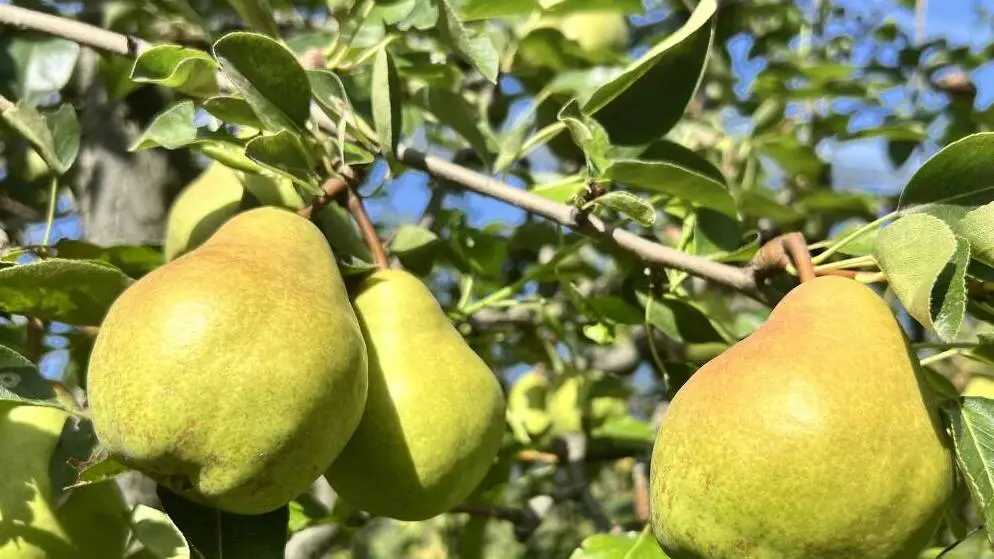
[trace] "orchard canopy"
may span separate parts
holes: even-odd
[[[851,380],[900,368],[895,386],[918,379],[949,463],[941,508],[902,558],[994,558],[994,211],[993,6],[982,0],[313,0],[16,0],[0,6],[0,558],[553,558],[640,559],[677,557],[676,517],[662,516],[653,465],[667,411],[695,374],[758,331],[785,295],[829,275],[871,289],[898,321],[909,355],[868,344],[799,344],[795,376],[756,395],[804,386],[809,365],[858,354],[870,357],[835,374]],[[832,396],[820,403],[875,402],[854,425],[881,425],[854,448],[921,459],[932,442],[897,438],[885,414],[904,407],[891,383],[877,391]],[[797,549],[832,499],[865,499],[825,485],[826,504],[787,520],[780,541],[735,540],[741,519],[718,518],[691,538],[729,539],[713,557],[739,556],[728,549]],[[861,336],[866,313],[830,292],[818,301],[823,314],[790,323],[775,344],[782,349],[830,322],[839,336]],[[831,542],[854,549],[910,517],[899,508],[875,524],[853,522]],[[401,497],[406,474],[443,478],[444,499]],[[194,262],[206,242],[225,255],[185,281],[167,282],[175,263]],[[366,285],[385,268],[405,271],[403,289],[375,300]],[[896,468],[845,472],[890,490],[912,474]],[[225,499],[250,485],[276,502],[250,514]],[[732,417],[727,393],[698,414],[700,423]],[[174,317],[236,289],[240,296],[169,326]],[[217,466],[234,485],[209,498],[209,468]],[[405,390],[416,391],[407,415],[377,412],[383,401],[399,406]],[[152,461],[119,450],[139,431]],[[757,502],[778,502],[772,481],[756,486]],[[347,475],[339,470],[356,445],[366,450]],[[772,440],[743,441],[761,455]],[[194,462],[201,478],[174,473]],[[192,326],[201,315],[212,344]],[[784,462],[785,479],[804,469]]]

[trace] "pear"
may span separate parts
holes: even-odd
[[[52,457],[69,414],[58,408],[0,403],[0,528],[0,559],[111,559],[123,557],[130,529],[128,512],[119,489],[113,482],[103,482],[71,490],[67,497],[56,499],[56,491],[50,476]]]
[[[590,10],[575,12],[565,15],[559,24],[560,30],[566,38],[577,42],[587,52],[596,53],[604,50],[619,51],[625,48],[629,42],[630,34],[627,20],[623,12],[615,10]]]
[[[501,445],[505,424],[505,400],[501,385],[482,359],[465,343],[427,287],[416,277],[403,270],[380,269],[366,277],[352,299],[367,345],[369,357],[369,395],[363,420],[341,455],[331,464],[326,477],[333,488],[348,503],[375,515],[410,521],[428,519],[449,510],[467,498],[482,481]]]
[[[973,376],[967,384],[962,393],[963,396],[982,397],[994,399],[994,379],[984,376]]]
[[[243,199],[249,194],[258,204],[296,210],[303,208],[309,201],[300,195],[289,180],[268,175],[260,175],[238,171],[215,161],[183,190],[170,208],[167,218],[163,251],[167,262],[197,247],[213,234],[224,223],[243,209]],[[315,221],[335,250],[343,250],[360,258],[369,259],[369,253],[343,210],[331,204],[315,217]]]
[[[927,390],[918,362],[890,308],[872,289],[846,277],[828,276],[806,281],[787,294],[755,332],[700,368],[675,395],[662,419],[653,450],[650,477],[652,530],[665,551],[674,558],[889,559],[915,557],[934,534],[954,485],[954,462],[933,397]]]
[[[236,514],[261,514],[280,507],[308,489],[344,447],[362,417],[367,391],[367,356],[360,329],[332,252],[316,225],[288,210],[267,206],[244,211],[227,221],[204,244],[142,277],[121,294],[108,311],[94,343],[89,365],[88,392],[95,431],[103,446],[123,462],[190,500]]]

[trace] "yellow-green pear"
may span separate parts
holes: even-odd
[[[954,484],[954,462],[933,397],[927,390],[916,358],[888,305],[870,288],[846,277],[826,276],[806,281],[787,294],[755,332],[700,368],[676,394],[663,416],[651,458],[651,528],[665,551],[675,559],[777,558],[784,559],[904,559],[916,557],[935,533]]]
[[[565,37],[579,43],[586,52],[598,52],[602,50],[619,51],[625,48],[629,42],[630,34],[627,20],[623,12],[615,10],[592,10],[574,12],[564,16],[559,24],[559,28]]]
[[[179,494],[209,506],[239,514],[260,514],[279,508],[308,489],[340,452],[361,419],[367,391],[367,355],[359,326],[331,249],[316,225],[288,210],[267,206],[245,211],[228,220],[204,244],[142,277],[113,302],[95,340],[89,365],[88,390],[93,421],[99,440],[114,456]]]
[[[70,494],[57,499],[50,475],[52,458],[68,414],[60,409],[40,406],[0,404],[0,559],[114,559],[123,557],[130,528],[128,519],[129,515],[119,489],[113,482],[104,482],[71,490]]]
[[[404,520],[422,520],[446,512],[467,498],[478,486],[493,463],[502,441],[505,425],[505,398],[496,376],[456,331],[433,295],[418,278],[403,270],[381,269],[364,278],[352,300],[369,350],[369,395],[363,420],[347,446],[325,475],[336,492],[350,504],[375,515]]]
[[[962,392],[962,396],[969,396],[990,398],[994,398],[994,379],[984,376],[977,375],[972,377]]]
[[[547,409],[547,401],[550,390],[550,382],[540,370],[533,370],[524,374],[513,384],[508,393],[506,414],[507,422],[516,433],[523,429],[522,439],[530,442],[535,437],[539,437],[548,431],[551,426],[551,419]]]
[[[165,261],[169,261],[201,244],[208,238],[227,220],[238,213],[247,189],[265,205],[291,206],[296,195],[289,183],[267,176],[253,175],[239,171],[213,160],[204,171],[182,190],[171,206],[167,215],[163,249]]]

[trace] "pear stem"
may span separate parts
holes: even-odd
[[[382,243],[360,197],[353,187],[346,188],[347,206],[349,211],[361,231],[364,240],[373,257],[375,263],[377,267],[386,269],[390,267],[386,253]]]
[[[339,196],[348,186],[347,181],[341,177],[331,177],[321,186],[322,194],[316,197],[312,203],[298,211],[298,214],[309,219],[314,216]]]
[[[795,232],[781,235],[772,239],[760,248],[753,259],[753,265],[757,270],[786,269],[792,265],[796,269],[801,283],[817,277],[806,241],[801,233]]]

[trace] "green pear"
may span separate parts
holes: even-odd
[[[332,252],[316,225],[288,210],[267,206],[245,211],[228,220],[204,244],[142,277],[121,294],[108,311],[94,343],[89,365],[88,390],[94,426],[100,442],[123,462],[190,500],[237,514],[261,514],[280,507],[308,489],[344,447],[362,417],[367,391],[367,356],[362,335]]]
[[[973,376],[967,384],[962,393],[963,396],[983,397],[988,398],[994,398],[994,379],[984,376]]]
[[[254,175],[241,172],[214,160],[203,172],[182,190],[170,208],[167,217],[163,249],[165,261],[170,261],[200,245],[208,238],[225,222],[239,212],[246,190],[264,205],[276,205],[289,208],[300,198],[289,183],[267,176]]]
[[[576,41],[586,52],[599,52],[604,50],[619,51],[627,47],[630,37],[628,23],[624,13],[616,10],[591,10],[574,12],[564,16],[559,25],[560,30],[566,38]]]
[[[365,278],[352,299],[367,345],[369,357],[369,397],[361,424],[343,452],[329,468],[326,477],[337,493],[347,502],[374,515],[404,520],[423,520],[447,511],[467,498],[483,479],[501,446],[505,425],[505,403],[503,391],[495,375],[457,332],[430,291],[418,278],[403,270],[382,269]]]
[[[269,175],[260,175],[239,171],[215,161],[180,193],[170,208],[167,218],[163,250],[165,260],[170,261],[200,245],[215,232],[223,223],[241,211],[243,198],[249,193],[260,205],[299,210],[310,202],[300,195],[289,180]],[[334,250],[343,250],[348,253],[367,260],[371,258],[356,230],[348,219],[344,209],[330,204],[315,217],[315,222],[331,244]]]
[[[585,421],[591,427],[599,426],[609,419],[626,416],[628,412],[628,390],[620,378],[597,371],[570,371],[557,378],[554,389],[549,399],[549,408],[553,426],[553,432],[559,435],[583,431]]]
[[[0,529],[0,559],[113,559],[123,557],[130,528],[128,512],[119,489],[113,482],[104,482],[71,490],[67,497],[57,499],[50,475],[52,457],[69,414],[60,409],[40,406],[0,404]]]
[[[550,388],[550,383],[544,374],[538,370],[532,370],[522,375],[513,385],[507,394],[507,403],[506,418],[508,423],[517,434],[519,429],[525,433],[520,438],[529,442],[546,433],[551,426],[551,419],[547,411],[547,401]]]
[[[664,550],[674,558],[892,559],[915,557],[935,533],[954,484],[954,460],[935,405],[902,329],[887,305],[872,289],[848,278],[825,276],[804,282],[787,294],[755,332],[700,368],[676,394],[663,416],[652,455],[650,479],[652,529]]]

